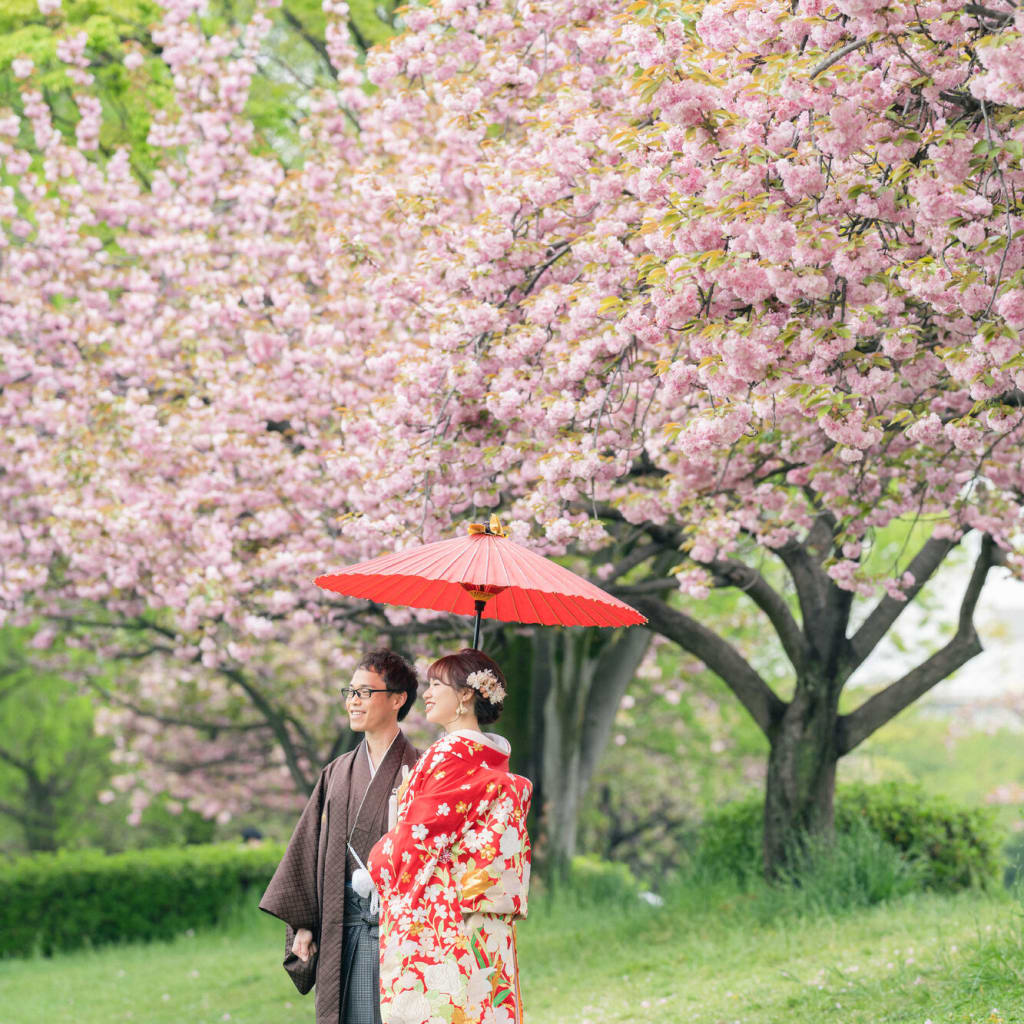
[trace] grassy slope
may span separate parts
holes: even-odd
[[[806,1022],[941,1024],[1024,1024],[1024,952],[1019,908],[1003,896],[919,897],[837,919],[759,925],[757,910],[738,897],[706,907],[695,894],[684,894],[657,911],[642,906],[624,918],[620,908],[575,909],[539,906],[519,931],[528,1024],[654,1024],[802,1024]],[[172,1024],[282,1024],[312,1021],[312,999],[299,997],[276,964],[281,935],[276,923],[253,911],[229,929],[147,946],[136,945],[60,957],[0,963],[0,1024],[112,1024],[123,1021]]]

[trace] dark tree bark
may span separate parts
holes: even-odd
[[[922,545],[907,567],[915,579],[904,602],[885,596],[853,633],[850,628],[852,594],[836,586],[824,568],[834,551],[835,525],[829,516],[821,515],[801,542],[794,540],[776,552],[785,565],[796,594],[797,616],[785,598],[752,566],[730,559],[707,564],[717,585],[740,588],[765,615],[793,669],[794,694],[784,702],[728,640],[672,606],[650,583],[619,588],[619,592],[647,616],[653,629],[695,655],[724,680],[767,737],[770,745],[765,796],[764,862],[767,876],[773,877],[806,835],[830,837],[834,829],[834,790],[838,759],[982,650],[972,618],[990,567],[1001,560],[993,538],[985,535],[960,607],[955,634],[941,649],[848,714],[839,714],[840,695],[848,680],[894,626],[899,617],[956,546],[953,542],[933,538]]]
[[[533,809],[539,827],[535,847],[539,868],[550,879],[563,878],[575,851],[579,811],[605,747],[621,700],[651,642],[651,631],[640,628],[621,630],[537,628],[528,632],[507,630],[491,651],[514,681],[530,680],[529,694],[520,687],[503,729],[513,743],[514,769],[528,775],[534,783]]]

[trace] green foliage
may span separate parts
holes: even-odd
[[[1019,888],[1024,894],[1024,830],[1013,835],[1004,848],[1004,853],[1006,865],[1004,873],[1004,883],[1007,888]]]
[[[161,10],[152,0],[65,0],[60,14],[49,17],[40,14],[35,0],[7,0],[0,8],[0,106],[20,111],[19,83],[14,77],[10,66],[18,57],[30,57],[36,68],[29,84],[42,91],[51,106],[57,128],[71,135],[79,116],[73,98],[74,89],[56,52],[58,40],[85,32],[88,39],[86,54],[95,82],[91,91],[100,98],[103,108],[100,150],[107,155],[124,146],[131,152],[136,169],[152,166],[152,154],[146,141],[153,110],[169,108],[173,93],[169,74],[150,35],[151,27],[160,20]],[[124,66],[124,57],[134,50],[144,57],[144,64],[133,71]]]
[[[923,864],[922,884],[928,888],[950,892],[974,886],[987,886],[998,876],[1001,837],[991,809],[960,807],[943,798],[927,794],[919,787],[888,783],[875,786],[859,785],[840,788],[837,800],[837,829],[848,832],[858,820],[911,859],[919,859]]]
[[[986,712],[990,721],[1005,711],[997,707],[972,709],[966,708],[954,714],[940,714],[926,704],[918,709],[909,709],[884,726],[861,747],[839,762],[840,782],[865,781],[919,782],[930,792],[939,793],[958,803],[991,806],[1003,825],[1013,827],[1024,807],[1013,795],[1024,791],[1024,763],[1021,731],[1010,728],[984,728]],[[978,720],[971,716],[979,711]]]
[[[661,644],[634,679],[615,718],[612,734],[583,805],[579,825],[580,848],[609,860],[624,861],[637,876],[654,882],[685,866],[699,824],[708,809],[745,795],[762,782],[768,747],[763,734],[718,677],[674,645]],[[739,595],[731,591],[716,591],[708,598],[703,615],[713,617],[738,644],[752,644],[761,626]],[[770,675],[766,654],[759,668]]]
[[[606,861],[592,855],[579,855],[572,858],[569,872],[568,891],[574,901],[581,904],[606,902],[613,903],[636,898],[640,890],[639,882],[625,864]]]
[[[107,157],[119,148],[128,149],[136,172],[145,180],[157,156],[146,140],[154,112],[173,109],[174,92],[171,77],[152,36],[152,28],[161,20],[161,7],[150,0],[65,0],[59,13],[44,17],[34,0],[6,0],[0,6],[0,107],[21,111],[20,84],[12,73],[12,61],[28,56],[36,67],[28,84],[44,93],[59,129],[71,137],[79,117],[73,96],[76,91],[57,55],[58,40],[85,31],[87,38],[86,56],[95,81],[89,91],[100,98],[103,110],[99,153]],[[267,147],[289,165],[298,158],[298,118],[311,90],[328,83],[334,74],[325,45],[326,19],[319,0],[285,0],[281,7],[267,12],[274,26],[265,44],[259,73],[253,79],[247,113]],[[349,23],[357,47],[363,50],[395,34],[393,0],[352,0]],[[207,34],[236,35],[256,8],[252,0],[212,0],[202,24]],[[124,59],[132,51],[144,58],[136,69],[125,68]],[[22,142],[31,145],[27,126]]]
[[[843,871],[842,860],[850,861],[859,851],[871,861],[860,869],[865,884],[873,885],[895,867],[886,864],[887,853],[855,835],[865,829],[895,850],[912,868],[919,888],[950,892],[974,886],[988,886],[998,874],[999,833],[990,810],[958,807],[915,786],[886,783],[878,785],[856,784],[837,788],[835,817],[837,837],[854,835],[849,846],[837,847],[838,862],[821,870]],[[751,798],[724,807],[709,814],[701,827],[696,860],[701,869],[746,881],[762,873],[763,801],[759,798]],[[812,861],[822,853],[813,848],[808,855]],[[809,865],[797,858],[795,870]],[[899,879],[893,878],[894,892],[900,889]]]
[[[109,758],[111,740],[93,735],[93,701],[72,682],[41,665],[35,652],[29,653],[28,640],[35,630],[6,628],[0,631],[0,815],[19,829],[22,849],[49,850],[72,842],[98,815],[97,795],[114,770]]]
[[[32,855],[0,866],[0,889],[5,895],[0,907],[0,957],[29,955],[37,951],[48,956],[55,952],[115,942],[166,939],[190,929],[204,928],[223,921],[253,889],[266,885],[283,853],[282,846],[223,844],[106,855],[95,850]]]
[[[793,854],[780,876],[781,885],[769,889],[773,911],[786,912],[802,917],[837,913],[888,902],[921,887],[922,861],[908,858],[864,823],[854,820],[849,829],[839,832],[831,844],[819,838],[811,840]]]

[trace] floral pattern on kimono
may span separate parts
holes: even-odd
[[[399,822],[372,849],[368,867],[382,899],[380,934],[383,1024],[522,1024],[514,920],[526,916],[531,851],[525,823],[533,787],[527,779],[508,773],[508,756],[484,741],[480,733],[458,732],[446,735],[429,747],[413,770],[399,808]]]

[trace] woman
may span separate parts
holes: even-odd
[[[529,781],[508,772],[509,742],[480,729],[498,719],[505,695],[505,679],[495,661],[476,649],[465,649],[437,660],[428,670],[428,687],[424,697],[429,722],[443,727],[446,733],[426,750],[414,768],[399,803],[397,825],[373,846],[367,866],[382,900],[380,923],[382,1021],[392,1024],[522,1024],[514,920],[526,915],[531,852],[525,824],[532,788]]]

